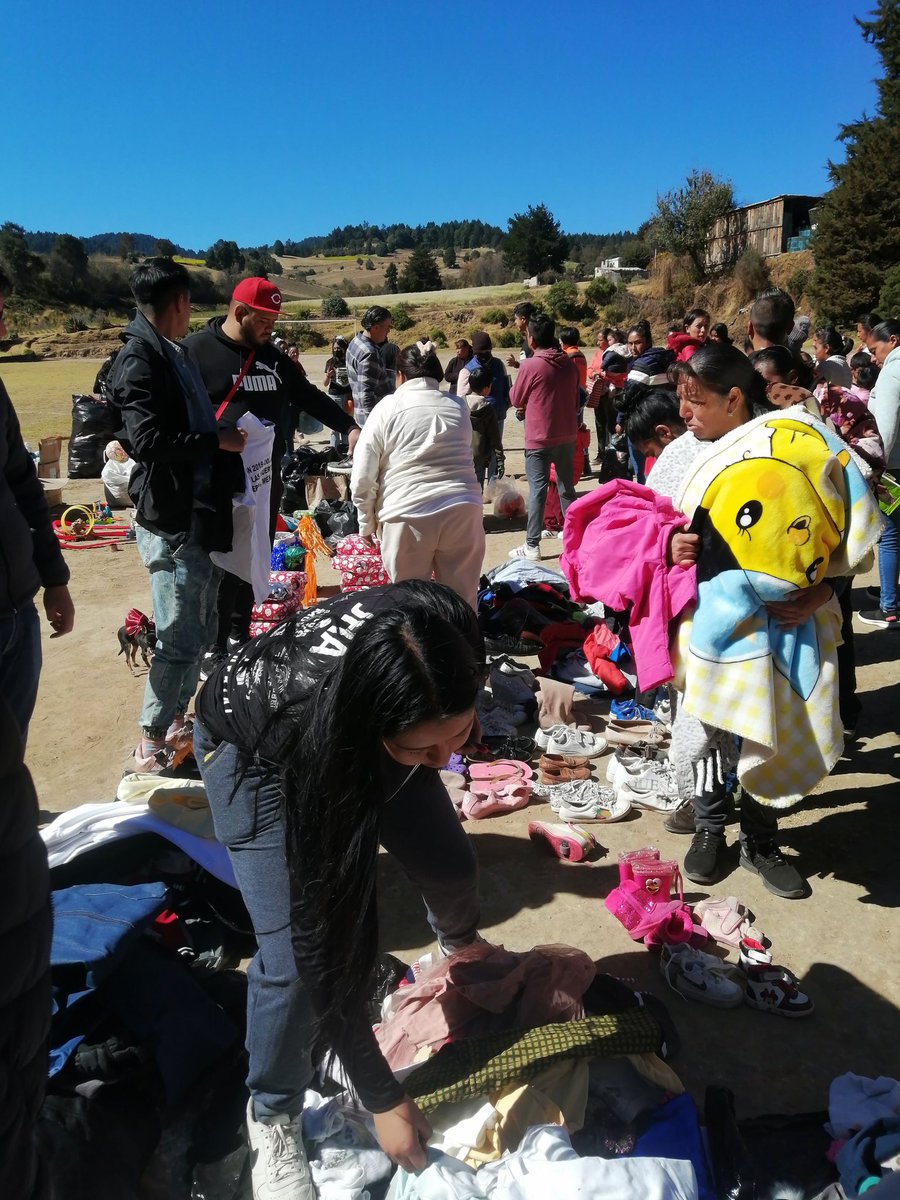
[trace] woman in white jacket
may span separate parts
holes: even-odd
[[[884,444],[886,470],[896,478],[900,476],[900,321],[890,319],[881,322],[872,330],[870,343],[873,356],[881,371],[869,397],[869,409],[875,419]],[[858,614],[861,621],[882,628],[900,628],[898,620],[898,576],[900,572],[900,508],[886,517],[885,527],[879,546],[880,604],[879,609]]]
[[[433,578],[449,586],[474,607],[484,556],[483,500],[473,466],[471,422],[465,400],[439,390],[440,365],[431,345],[419,343],[403,348],[397,360],[397,391],[381,400],[369,416],[355,450],[350,486],[359,519],[360,534],[373,543],[378,535],[385,568],[392,582]]]

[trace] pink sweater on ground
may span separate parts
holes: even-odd
[[[615,611],[630,610],[629,625],[640,690],[644,691],[673,679],[673,666],[669,651],[670,621],[696,600],[696,567],[672,567],[667,564],[667,550],[672,531],[687,525],[687,518],[676,510],[669,499],[631,481],[616,480],[602,486],[571,504],[566,515],[560,566],[569,583],[572,600],[598,600]]]
[[[511,395],[511,403],[516,408],[525,410],[524,449],[543,449],[576,441],[578,426],[578,406],[579,376],[577,367],[566,354],[558,349],[536,350],[532,357],[521,363]]]

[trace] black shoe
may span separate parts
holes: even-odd
[[[856,614],[860,622],[882,629],[896,628],[898,624],[897,614],[894,612],[888,612],[880,609],[864,611]]]
[[[768,890],[781,898],[802,898],[808,894],[808,885],[798,871],[783,855],[774,840],[760,841],[749,836],[741,845],[739,864],[759,876]]]
[[[696,830],[694,809],[691,800],[685,800],[667,817],[664,823],[664,829],[670,833],[681,834],[694,834]]]
[[[695,832],[684,862],[684,873],[691,882],[706,884],[715,883],[720,874],[721,864],[720,860],[726,848],[725,836],[703,827]]]
[[[865,587],[865,594],[868,599],[873,601],[877,604],[880,604],[881,592],[880,587]]]
[[[505,654],[510,655],[535,655],[542,646],[537,642],[528,642],[518,639],[511,635],[502,634],[494,637],[485,635],[484,640],[486,652],[493,655]]]

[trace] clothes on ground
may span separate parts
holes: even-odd
[[[572,505],[566,523],[563,554],[560,563],[574,598],[598,600],[616,611],[630,610],[629,621],[639,685],[643,691],[669,681],[674,676],[669,647],[671,621],[681,615],[696,599],[695,568],[672,567],[666,561],[671,533],[685,525],[685,519],[668,500],[647,487],[619,479],[598,488]]]
[[[211,554],[212,561],[223,570],[237,576],[252,586],[254,599],[257,604],[264,601],[270,590],[269,576],[271,552],[270,521],[270,500],[272,485],[274,426],[263,423],[251,414],[245,414],[237,421],[237,427],[248,433],[241,456],[244,468],[245,488],[233,497],[233,538],[230,553],[215,551]]]
[[[215,835],[206,790],[200,779],[166,777],[159,775],[131,773],[122,777],[116,792],[116,800],[147,806],[152,814],[171,825],[199,838],[214,839]]]
[[[367,1200],[369,1187],[387,1180],[393,1171],[391,1160],[378,1146],[371,1117],[366,1112],[353,1105],[345,1095],[325,1097],[312,1090],[306,1090],[303,1100],[303,1132],[305,1140],[310,1143],[309,1158],[311,1172],[319,1200]]]
[[[829,1131],[835,1139],[847,1139],[854,1133],[881,1118],[900,1117],[900,1080],[885,1076],[872,1079],[849,1072],[835,1078],[829,1087]]]
[[[677,506],[692,517],[691,530],[701,536],[696,613],[683,619],[678,635],[679,679],[686,714],[743,739],[738,772],[742,786],[763,803],[785,808],[810,792],[827,775],[844,750],[837,692],[837,643],[842,622],[835,596],[798,629],[784,630],[769,614],[765,604],[826,579],[852,574],[877,542],[883,522],[871,492],[842,441],[818,422],[794,417],[795,408],[788,414],[764,414],[721,438],[688,470]]]

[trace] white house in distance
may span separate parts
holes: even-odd
[[[616,256],[601,261],[600,265],[594,268],[594,278],[603,277],[611,279],[618,283],[626,283],[636,280],[649,278],[648,272],[640,268],[622,266],[620,257]]]

